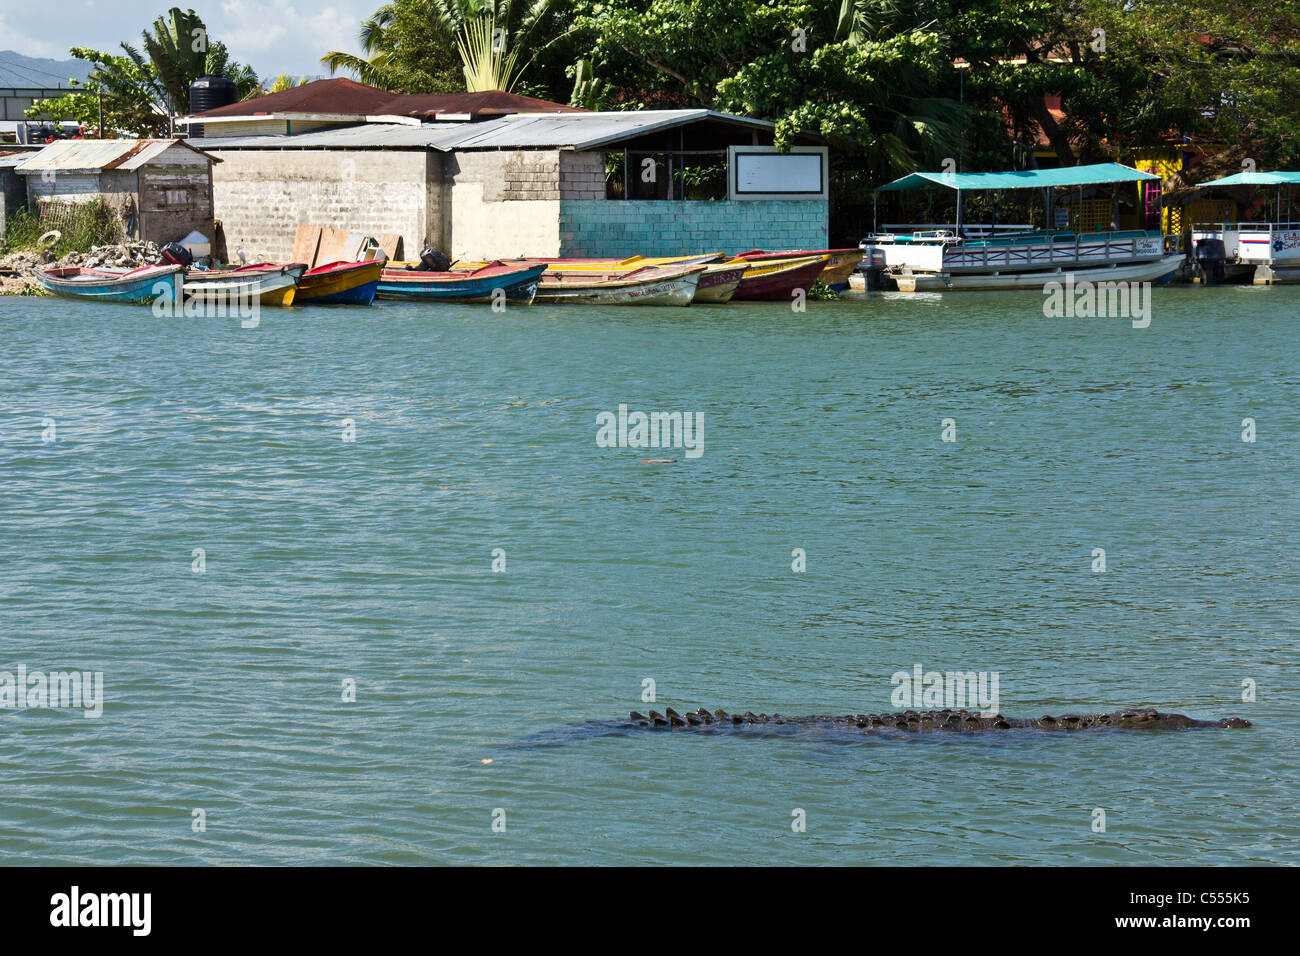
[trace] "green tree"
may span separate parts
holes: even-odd
[[[79,90],[52,99],[37,101],[27,111],[28,116],[50,115],[56,119],[72,118],[90,127],[99,122],[101,100],[106,131],[139,136],[162,136],[170,131],[169,117],[189,113],[189,84],[203,75],[222,75],[232,80],[241,99],[261,91],[257,75],[249,68],[232,60],[224,43],[211,41],[203,21],[193,12],[172,8],[165,17],[160,17],[142,34],[144,53],[127,43],[120,43],[123,56],[80,47],[70,50],[73,57],[90,62],[94,68]]]
[[[563,94],[567,84],[563,70],[571,59],[568,8],[572,0],[393,0],[361,24],[360,37],[364,56],[331,50],[321,60],[332,72],[347,71],[369,85],[396,91],[428,93],[460,92],[490,77],[480,75],[483,67],[495,58],[499,63],[513,56],[515,63],[511,74],[523,80],[513,85],[552,99]],[[476,38],[488,21],[493,41],[485,51]],[[511,78],[497,76],[503,83]]]
[[[223,76],[233,81],[241,99],[260,91],[259,79],[252,69],[232,60],[224,43],[212,40],[204,21],[192,10],[183,11],[174,7],[153,22],[152,29],[142,32],[144,56],[130,46],[123,45],[129,56],[142,61],[145,55],[153,66],[163,100],[170,104],[176,116],[190,113],[189,92],[190,83],[205,75]]]

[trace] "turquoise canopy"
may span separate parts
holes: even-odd
[[[1115,163],[1104,163],[1061,168],[984,173],[951,173],[917,172],[906,176],[880,187],[878,191],[894,191],[936,188],[947,188],[960,191],[973,190],[1017,189],[1080,186],[1104,183],[1160,180],[1158,176]]]
[[[1253,185],[1289,185],[1300,184],[1300,171],[1279,171],[1266,172],[1244,172],[1215,180],[1199,184],[1198,189],[1211,187]]]

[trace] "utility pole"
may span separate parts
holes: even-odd
[[[102,88],[98,92],[99,120],[98,125],[98,135],[101,140],[105,138],[105,133],[103,111],[103,93]]]

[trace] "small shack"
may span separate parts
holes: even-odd
[[[6,234],[9,221],[16,211],[26,207],[26,187],[24,179],[17,173],[16,168],[34,153],[34,149],[21,146],[0,146],[0,238]]]
[[[119,214],[126,237],[159,243],[176,240],[195,230],[213,238],[212,166],[220,160],[178,139],[143,139],[139,140],[62,140],[50,144],[17,166],[15,171],[26,178],[27,204],[42,216],[55,222],[75,204],[101,199]]]

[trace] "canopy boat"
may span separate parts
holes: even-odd
[[[547,269],[538,288],[536,302],[552,304],[641,305],[688,306],[692,302],[701,277],[709,267],[702,264],[659,267],[649,266],[629,270],[556,272]]]
[[[162,298],[179,304],[183,277],[183,267],[179,265],[158,265],[129,270],[121,269],[94,269],[70,267],[35,271],[36,280],[43,288],[57,296],[68,298],[142,304],[152,303]]]
[[[798,258],[781,258],[769,260],[741,260],[747,263],[746,270],[733,296],[734,300],[763,300],[790,301],[798,288],[807,292],[821,275],[830,256],[825,254]]]
[[[365,262],[333,262],[307,270],[299,280],[294,302],[298,304],[327,304],[370,305],[375,296],[385,264],[383,259]]]
[[[507,302],[531,304],[538,291],[539,281],[547,269],[546,265],[516,265],[495,261],[472,270],[441,272],[387,268],[382,269],[377,292],[379,299],[431,300],[465,303],[491,303],[499,289]]]
[[[1292,214],[1293,187],[1300,182],[1300,171],[1279,171],[1268,172],[1245,172],[1200,184],[1197,189],[1244,187],[1276,187],[1276,203],[1272,222],[1252,222],[1193,223],[1191,235],[1198,279],[1208,282],[1218,272],[1217,265],[1222,264],[1222,281],[1249,280],[1258,285],[1300,282],[1300,223]],[[1283,186],[1287,187],[1285,211],[1283,205]]]
[[[876,192],[945,188],[957,191],[956,227],[897,234],[876,232],[863,241],[862,248],[872,261],[882,263],[885,278],[901,291],[950,291],[1037,288],[1068,273],[1078,281],[1168,281],[1183,263],[1183,255],[1173,253],[1178,237],[1164,237],[1159,231],[1135,230],[1086,232],[1049,230],[1006,233],[979,229],[991,238],[974,238],[961,222],[962,194],[969,191],[1040,189],[1049,208],[1052,188],[1075,187],[1079,192],[1081,213],[1083,186],[1131,182],[1159,183],[1159,177],[1114,162],[1057,169],[980,173],[914,173],[881,187]]]
[[[735,258],[747,260],[766,260],[799,258],[825,255],[829,257],[818,280],[834,291],[841,291],[848,287],[850,277],[864,257],[864,251],[860,248],[833,249],[772,252],[757,250],[741,253]]]
[[[308,268],[305,263],[281,264],[255,263],[229,270],[190,270],[185,277],[184,292],[186,298],[219,302],[256,300],[263,306],[290,306],[294,302],[298,282]]]

